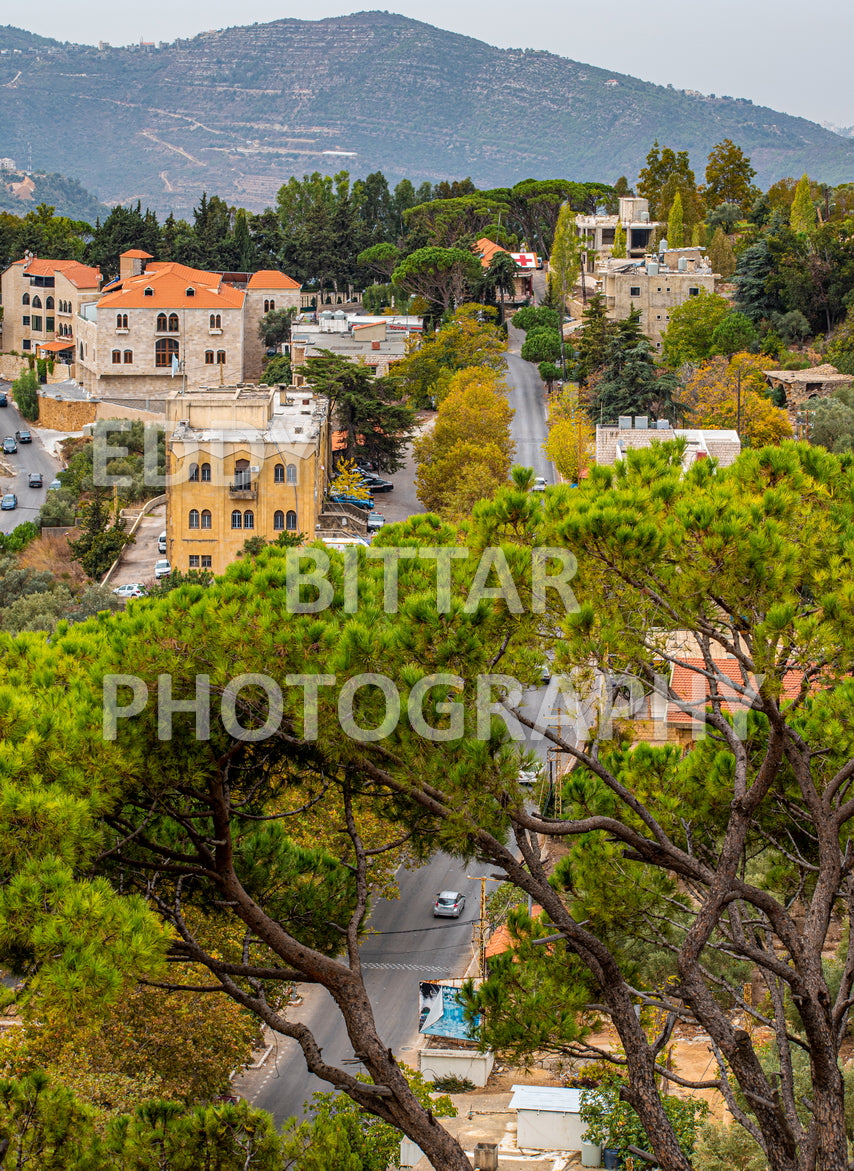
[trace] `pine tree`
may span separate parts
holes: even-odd
[[[591,299],[583,315],[583,327],[574,338],[577,357],[576,374],[579,381],[584,382],[595,372],[603,366],[606,360],[609,341],[614,328],[612,323],[607,319],[605,303],[601,295],[597,293]]]
[[[817,222],[815,209],[811,195],[809,178],[805,173],[799,181],[795,193],[790,215],[790,225],[793,231],[805,234],[810,234],[815,230]]]
[[[618,220],[615,230],[614,241],[611,252],[612,258],[618,259],[622,259],[626,257],[626,234],[622,222]]]
[[[683,247],[684,239],[684,231],[683,208],[681,194],[677,191],[673,201],[668,219],[668,244],[671,249],[678,249]]]

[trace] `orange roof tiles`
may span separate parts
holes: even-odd
[[[301,289],[301,285],[286,274],[276,270],[261,270],[251,276],[247,287],[252,290],[259,289]]]
[[[509,253],[507,249],[503,248],[487,238],[482,238],[476,242],[476,250],[480,256],[483,268],[488,268],[492,260],[497,253],[505,252]]]
[[[174,310],[179,308],[218,309],[243,308],[245,292],[223,282],[221,274],[202,271],[172,262],[163,262],[149,266],[144,273],[124,280],[119,287],[107,293],[99,300],[99,308],[150,308]],[[145,288],[150,288],[153,293],[146,295]],[[187,295],[187,288],[194,290],[191,296]]]
[[[101,274],[99,269],[84,265],[76,260],[62,260],[46,259],[33,257],[29,261],[25,258],[15,263],[24,265],[24,275],[39,277],[48,277],[60,273],[78,288],[97,288],[100,282]]]
[[[135,259],[153,259],[153,256],[142,250],[136,249],[124,251],[120,256]]]
[[[674,665],[670,685],[672,690],[683,704],[690,704],[693,711],[685,711],[672,701],[668,706],[667,722],[690,723],[695,719],[702,720],[707,706],[711,703],[709,695],[710,681],[698,672],[706,669],[704,659],[693,658]],[[783,677],[780,699],[793,700],[799,693],[805,672],[798,670],[790,670]],[[749,706],[748,701],[737,690],[728,688],[718,680],[718,691],[722,696],[724,712]],[[741,687],[742,677],[739,662],[734,659],[715,659],[715,669]],[[750,687],[756,686],[751,679]]]

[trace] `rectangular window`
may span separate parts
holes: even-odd
[[[45,330],[48,332],[53,332],[55,328],[55,321],[54,317],[46,317],[45,322]]]
[[[638,286],[631,286],[630,289],[630,297],[639,297],[641,294],[641,288]]]
[[[42,317],[34,315],[31,318],[31,326],[33,330],[38,331],[42,331]]]
[[[201,555],[201,568],[212,568],[212,555]]]
[[[22,325],[28,327],[30,324],[30,316],[26,315],[22,317]]]
[[[689,287],[688,292],[688,296],[697,296],[699,293],[699,288],[693,287]]]
[[[31,341],[28,339],[24,339],[22,342],[22,349],[28,352],[31,348]]]
[[[189,555],[189,569],[199,568],[200,563],[200,559],[199,555]]]

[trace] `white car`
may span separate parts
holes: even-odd
[[[548,483],[544,477],[536,477],[533,482],[531,489],[532,491],[541,492],[545,492]]]
[[[136,598],[146,596],[146,591],[143,585],[139,583],[128,583],[114,588],[113,593],[120,598]]]
[[[164,554],[167,552],[167,536],[166,531],[162,531],[158,538],[158,552]]]
[[[169,560],[164,558],[155,561],[154,572],[155,579],[159,579],[171,574],[171,566]]]

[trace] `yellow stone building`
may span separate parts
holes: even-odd
[[[273,541],[281,532],[300,533],[313,540],[326,488],[329,463],[329,401],[305,388],[239,385],[205,388],[185,393],[174,391],[166,401],[167,431],[167,555],[174,570],[206,569],[220,575],[238,555],[248,537],[261,536]]]
[[[3,309],[2,350],[73,359],[75,345],[75,323],[82,304],[97,296],[101,278],[100,270],[72,260],[56,260],[28,257],[12,263],[3,273],[0,282]]]

